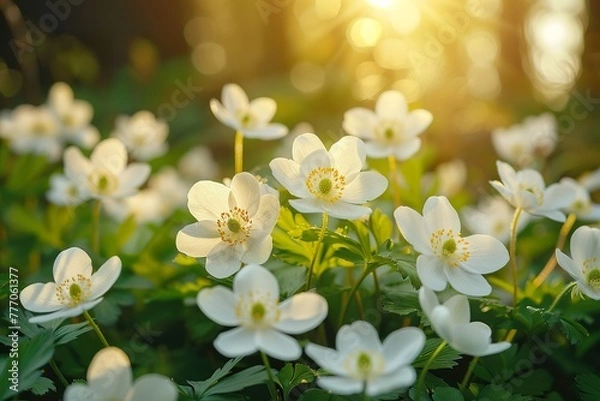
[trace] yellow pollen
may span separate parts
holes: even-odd
[[[67,279],[57,286],[56,295],[59,302],[64,305],[72,307],[81,303],[88,299],[91,294],[91,280],[81,274],[77,274],[77,275]]]
[[[595,290],[600,290],[600,269],[598,268],[593,268],[587,275],[587,280],[590,286]]]
[[[102,169],[94,171],[89,175],[88,180],[90,184],[94,191],[100,194],[109,194],[116,190],[118,185],[117,179],[111,172],[107,170]]]
[[[455,268],[461,262],[465,262],[470,258],[469,243],[468,241],[461,237],[460,233],[456,233],[451,229],[439,229],[439,230],[431,234],[430,243],[435,255],[444,259],[446,263]]]
[[[330,167],[319,167],[310,172],[305,182],[307,188],[312,195],[322,200],[329,202],[335,202],[341,199],[343,191],[346,185],[346,179],[336,168]]]
[[[232,246],[245,243],[250,235],[250,230],[252,226],[252,221],[249,217],[248,212],[236,206],[228,212],[221,213],[220,217],[217,221],[217,230],[222,240]]]
[[[442,251],[444,255],[448,256],[452,254],[456,251],[457,247],[456,242],[454,239],[448,239],[443,243],[442,247]]]

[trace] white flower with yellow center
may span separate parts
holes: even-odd
[[[157,157],[164,155],[168,149],[166,141],[168,134],[168,126],[166,122],[157,118],[149,111],[141,110],[131,116],[122,115],[117,117],[115,124],[115,129],[110,136],[120,139],[125,145],[133,158],[143,161],[148,161]]]
[[[74,147],[68,148],[64,154],[65,175],[78,186],[81,192],[92,198],[98,199],[115,198],[121,198],[133,195],[146,180],[150,173],[150,165],[143,163],[133,163],[127,166],[127,154],[126,149],[122,142],[115,138],[109,138],[99,143],[93,150],[89,159],[85,158],[79,149]]]
[[[21,105],[14,109],[10,118],[10,123],[5,123],[5,130],[4,135],[9,142],[11,149],[18,154],[24,154],[33,153],[47,156],[49,160],[54,161],[58,160],[63,148],[63,144],[58,121],[49,108],[44,106]]]
[[[558,249],[556,249],[556,256],[558,263],[577,283],[577,290],[588,297],[596,300],[600,300],[600,229],[583,226],[577,229],[573,234],[570,241],[571,258]]]
[[[464,224],[473,233],[492,235],[506,245],[510,241],[510,226],[515,210],[504,198],[499,195],[483,197],[476,206],[469,206],[464,208],[461,212]],[[530,220],[530,215],[523,213],[517,224],[517,233],[526,227]]]
[[[265,263],[271,254],[272,246],[271,233],[276,223],[280,209],[278,197],[270,194],[261,194],[258,180],[250,173],[244,172],[233,176],[230,186],[212,181],[198,181],[188,192],[188,208],[198,222],[185,226],[176,236],[176,246],[180,252],[193,257],[206,257],[205,267],[208,273],[218,278],[228,277],[237,272],[243,263]]]
[[[65,391],[63,401],[176,401],[178,397],[177,388],[173,382],[163,375],[157,374],[146,374],[133,381],[130,361],[126,353],[115,347],[107,347],[97,352],[89,365],[87,373],[87,384],[75,383],[68,386]]]
[[[50,179],[50,189],[47,191],[46,196],[49,201],[54,204],[64,206],[75,206],[87,200],[86,195],[82,193],[77,185],[70,180],[65,175],[59,174],[53,174]]]
[[[586,221],[600,221],[600,205],[593,203],[592,202],[589,192],[581,183],[571,178],[566,177],[566,178],[561,179],[560,183],[568,186],[574,194],[574,198],[571,203],[564,211],[568,213],[574,213],[578,219]]]
[[[344,219],[356,219],[371,213],[371,209],[360,205],[379,197],[387,188],[387,179],[376,171],[362,172],[366,157],[363,142],[358,138],[347,136],[342,138],[327,151],[319,138],[313,134],[304,134],[297,137],[293,144],[293,159],[281,158],[275,158],[270,164],[273,175],[292,195],[301,198],[288,201],[290,205],[300,212],[307,213],[327,213],[331,216]]]
[[[425,335],[420,329],[413,327],[402,328],[391,333],[382,343],[376,330],[371,324],[365,321],[358,321],[348,325],[342,326],[336,336],[336,350],[310,343],[305,348],[306,353],[320,366],[334,376],[321,376],[316,380],[319,386],[339,395],[346,395],[364,392],[368,396],[376,396],[396,389],[409,387],[415,382],[416,374],[411,364],[421,352],[425,343]]]
[[[399,230],[407,241],[421,254],[417,259],[416,266],[418,275],[424,286],[436,291],[441,291],[445,289],[448,282],[458,292],[472,296],[485,296],[490,294],[492,289],[488,282],[482,275],[494,272],[502,268],[509,261],[509,255],[505,246],[498,240],[490,235],[478,234],[465,237],[461,237],[461,223],[457,213],[446,197],[430,197],[426,202],[423,209],[423,217],[408,207],[402,206],[396,209],[394,214]]]
[[[287,127],[282,124],[271,122],[277,108],[277,104],[273,99],[265,97],[260,97],[250,101],[241,87],[235,84],[226,84],[222,90],[222,103],[216,99],[210,100],[210,106],[211,110],[217,119],[225,125],[235,130],[243,133],[244,137],[268,140],[278,139],[284,136],[288,133]]]
[[[480,357],[502,352],[510,347],[510,343],[505,341],[496,343],[491,343],[491,327],[481,322],[470,322],[470,310],[467,297],[460,294],[454,295],[441,305],[436,295],[432,290],[422,286],[419,292],[419,299],[422,310],[429,320],[434,331],[453,348],[463,354]]]
[[[359,137],[365,141],[367,155],[374,158],[381,158],[393,155],[398,160],[406,160],[415,154],[420,148],[422,140],[418,137],[431,123],[433,119],[431,112],[421,109],[409,112],[404,94],[397,91],[386,91],[381,94],[376,103],[374,112],[368,109],[360,107],[348,110],[344,116],[343,128],[348,134]]]
[[[566,183],[558,183],[550,185],[546,188],[544,181],[540,173],[531,169],[526,169],[516,172],[509,164],[499,161],[496,162],[501,182],[496,180],[489,182],[508,202],[516,208],[521,208],[526,212],[533,215],[546,217],[556,221],[563,222],[565,219],[565,215],[560,209],[567,208],[571,203],[575,196],[575,192]]]
[[[45,284],[39,283],[32,284],[23,289],[20,295],[21,303],[25,309],[38,313],[48,313],[31,318],[29,322],[44,322],[56,319],[76,316],[94,307],[103,300],[102,296],[106,293],[119,277],[121,269],[121,261],[117,256],[113,256],[100,267],[97,272],[92,274],[92,262],[86,252],[79,248],[74,247],[63,251],[58,255],[54,263],[53,270],[54,281]]]
[[[198,306],[207,317],[223,326],[239,326],[231,330],[222,333],[214,340],[214,345],[218,352],[228,357],[244,356],[259,351],[279,360],[297,360],[302,352],[297,340],[286,334],[302,334],[317,327],[327,316],[328,308],[326,300],[319,294],[306,292],[298,294],[280,303],[279,285],[274,275],[261,265],[248,264],[233,278],[233,291],[222,286],[201,290],[197,297]]]

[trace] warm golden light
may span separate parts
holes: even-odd
[[[374,47],[380,39],[382,32],[381,22],[371,18],[360,18],[352,22],[348,29],[347,34],[348,38],[352,44],[358,47]]]
[[[399,0],[367,0],[367,3],[372,6],[375,7],[385,9],[390,8]]]

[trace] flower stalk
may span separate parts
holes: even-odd
[[[573,281],[562,290],[551,305],[549,309],[548,308],[548,312],[552,312],[556,307],[562,299],[565,296],[577,285],[577,281]]]
[[[420,399],[421,393],[423,389],[425,378],[432,364],[440,353],[441,353],[448,343],[444,339],[434,351],[426,363],[418,378],[416,389],[415,401],[419,401]]]
[[[241,173],[243,170],[243,144],[244,136],[242,131],[236,131],[234,143],[234,156],[235,170],[235,174]]]
[[[83,311],[83,315],[95,332],[99,338],[105,348],[111,347],[110,346],[105,337],[101,331],[99,327],[87,311]]]
[[[397,174],[397,164],[396,159],[394,155],[388,155],[389,173],[389,179],[391,184],[392,190],[393,201],[395,206],[400,206],[400,190],[398,185]]]
[[[322,223],[314,253],[311,261],[308,273],[307,279],[306,290],[309,290],[311,288],[312,278],[317,261],[321,252],[325,231],[326,231],[328,222],[328,217],[329,217],[327,213],[323,213],[322,218]]]
[[[516,247],[517,233],[518,221],[521,214],[523,210],[521,207],[517,207],[513,216],[510,227],[510,240],[509,247],[510,263],[512,275],[513,283],[513,307],[515,307],[517,303],[518,293],[517,267],[516,254]]]
[[[98,254],[100,249],[100,223],[101,205],[101,201],[97,200],[93,205],[92,214],[92,248],[95,253]]]
[[[275,383],[275,381],[267,355],[263,352],[261,351],[260,353],[262,360],[267,372],[268,378],[267,385],[272,401],[278,401],[279,399],[276,388]]]

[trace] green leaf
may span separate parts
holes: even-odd
[[[280,371],[277,377],[282,388],[285,393],[289,394],[292,389],[302,384],[313,382],[315,379],[315,372],[308,366],[301,364],[292,365],[291,363],[287,363]]]
[[[577,375],[575,379],[577,386],[580,391],[580,394],[582,401],[596,401],[600,399],[600,376],[590,373],[582,373]]]
[[[386,294],[382,298],[383,309],[388,312],[404,316],[414,312],[420,311],[421,307],[419,302],[417,292],[395,292]]]
[[[52,357],[54,352],[53,336],[51,332],[47,331],[38,333],[29,339],[21,340],[19,346],[19,390],[24,391],[29,390],[35,383],[42,374],[40,368],[48,363]]]
[[[480,401],[494,401],[499,400],[522,401],[532,401],[535,399],[533,397],[514,394],[502,386],[500,385],[488,385],[482,389],[477,400]]]
[[[205,395],[219,394],[236,392],[252,386],[264,383],[268,378],[267,372],[264,366],[257,365],[259,366],[253,366],[225,378],[220,381],[208,389],[205,393]]]
[[[188,381],[191,386],[193,390],[193,396],[198,399],[198,397],[203,395],[207,392],[209,388],[216,384],[220,380],[229,374],[234,367],[238,364],[242,357],[237,357],[237,358],[227,361],[223,367],[218,369],[207,379],[203,381],[196,382]]]
[[[370,223],[371,231],[372,232],[378,247],[382,247],[391,237],[393,232],[393,225],[389,217],[383,213],[380,209],[375,209],[371,215],[369,222]]]
[[[560,325],[560,329],[565,335],[572,345],[577,345],[581,343],[585,338],[589,336],[589,333],[586,328],[576,321],[567,317],[561,316],[559,321]]]
[[[436,387],[433,392],[433,401],[463,401],[465,400],[463,395],[458,389],[451,387]]]
[[[43,395],[51,391],[56,392],[56,387],[54,383],[51,379],[42,376],[38,378],[32,386],[30,390],[36,395]]]
[[[54,332],[54,343],[57,345],[61,345],[66,344],[77,339],[81,335],[93,329],[87,322],[81,322],[83,323],[71,324],[57,328]]]
[[[523,373],[520,377],[518,374],[509,382],[511,386],[511,391],[517,394],[535,396],[541,396],[548,392],[552,386],[553,379],[549,372],[543,369],[538,369],[531,372]]]
[[[298,400],[299,401],[358,401],[365,398],[355,396],[342,396],[330,393],[331,392],[321,389],[309,389],[302,394]]]
[[[444,369],[451,368],[457,365],[456,359],[457,360],[461,358],[460,354],[455,350],[449,346],[446,346],[438,355],[430,366],[429,370]],[[423,350],[420,355],[416,359],[412,365],[416,368],[423,368],[437,347],[441,344],[442,340],[438,338],[434,338],[426,340]]]

